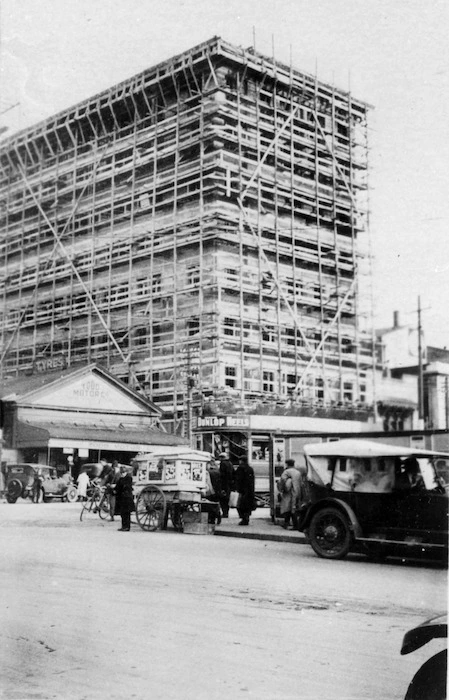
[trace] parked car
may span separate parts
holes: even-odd
[[[435,654],[422,665],[414,676],[407,690],[404,700],[446,700],[447,696],[447,649],[443,649]],[[408,631],[404,637],[401,650],[401,655],[408,654],[423,646],[432,640],[438,638],[447,638],[447,613],[431,619]]]
[[[45,476],[41,481],[42,497],[44,502],[56,498],[69,502],[73,502],[77,501],[78,494],[77,489],[70,474],[67,472],[59,477],[53,475]]]
[[[72,502],[77,500],[77,490],[69,474],[58,477],[56,469],[52,467],[35,463],[21,463],[15,464],[7,465],[6,472],[6,498],[9,503],[15,503],[19,497],[26,498],[35,496],[36,500],[48,500],[51,498],[59,498]]]
[[[414,553],[431,552],[446,557],[448,549],[448,494],[446,486],[433,465],[436,458],[449,458],[449,456],[426,450],[419,450],[362,440],[342,440],[333,442],[305,445],[304,450],[307,465],[306,486],[307,495],[300,514],[298,528],[308,535],[312,548],[321,558],[336,559],[345,557],[349,551],[356,550],[380,556],[390,553]]]

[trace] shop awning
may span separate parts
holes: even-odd
[[[37,424],[33,424],[27,421],[17,421],[16,428],[15,442],[17,448],[32,447],[55,447],[80,449],[78,448],[143,452],[153,445],[175,446],[186,444],[186,440],[174,435],[155,428],[120,424],[112,425],[104,423],[92,424],[84,424],[41,422]]]

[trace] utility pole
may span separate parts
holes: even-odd
[[[446,430],[449,430],[449,376],[447,375],[446,374],[445,381],[445,389],[444,393],[445,403],[445,420]]]
[[[418,297],[418,310],[417,308],[418,316],[418,416],[420,420],[424,420],[424,390],[423,373],[422,350],[422,340],[421,336],[422,332],[421,317],[421,300],[419,295]]]

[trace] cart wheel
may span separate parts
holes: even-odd
[[[137,499],[136,506],[136,518],[139,525],[143,530],[152,531],[162,527],[164,520],[166,509],[166,500],[164,494],[160,488],[154,485],[143,488]]]

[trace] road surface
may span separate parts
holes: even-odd
[[[419,664],[444,645],[441,639],[409,656],[399,656],[404,631],[446,608],[446,570],[440,567],[392,562],[377,565],[357,556],[333,563],[316,557],[309,546],[220,537],[177,534],[173,531],[146,533],[136,527],[129,533],[118,532],[119,523],[104,523],[98,519],[79,522],[79,504],[0,504],[1,551],[0,698],[7,700],[92,700],[103,699],[202,700],[300,700],[400,700]]]

